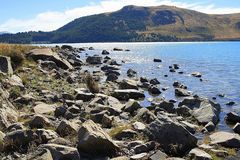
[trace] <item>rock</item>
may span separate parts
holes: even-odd
[[[3,140],[4,148],[5,151],[13,150],[26,149],[31,141],[35,140],[37,135],[35,135],[33,131],[29,130],[18,130],[11,132],[7,133]]]
[[[228,106],[232,106],[235,105],[235,102],[232,101],[225,104]]]
[[[49,71],[54,69],[57,70],[59,69],[55,62],[51,61],[45,61],[39,60],[40,67],[45,70]]]
[[[132,69],[129,69],[127,72],[127,76],[130,77],[135,77],[137,74],[137,72]]]
[[[6,130],[6,132],[11,132],[17,130],[21,130],[25,129],[25,128],[22,123],[21,123],[18,122],[14,123],[9,126],[8,127]]]
[[[134,122],[132,125],[135,130],[139,131],[143,131],[146,127],[146,125],[140,122]]]
[[[89,47],[89,50],[94,50],[94,48],[93,47]]]
[[[157,95],[161,94],[161,92],[159,88],[155,86],[151,86],[148,88],[148,92],[152,94]]]
[[[147,153],[142,153],[140,154],[134,155],[130,157],[130,160],[140,160],[147,159]]]
[[[11,63],[11,58],[9,57],[4,56],[0,56],[0,65],[1,63],[0,67],[0,71],[7,74],[12,75],[13,73],[13,69]]]
[[[167,159],[168,156],[166,154],[159,150],[158,150],[152,155],[151,155],[149,159],[152,160],[163,160]]]
[[[173,68],[177,70],[181,68],[180,67],[179,64],[173,64]]]
[[[120,70],[119,66],[107,65],[105,65],[101,67],[101,70],[108,73],[109,74],[113,72],[114,71]],[[115,71],[114,73],[116,73]]]
[[[46,149],[50,151],[53,158],[53,160],[65,160],[63,159],[70,160],[80,160],[80,155],[77,149],[77,148],[70,147],[56,144],[42,144],[44,145],[40,145],[39,148],[41,148]]]
[[[209,154],[202,150],[198,148],[196,148],[192,149],[189,153],[189,157],[192,159],[197,160],[212,160],[212,158]]]
[[[155,59],[152,61],[157,62],[162,62],[162,60],[160,59]]]
[[[102,53],[102,55],[109,55],[110,54],[107,50],[103,50]]]
[[[178,88],[176,88],[175,91],[175,95],[180,97],[184,97],[192,95],[190,93],[190,92],[184,89]]]
[[[67,110],[68,109],[64,106],[59,106],[61,107],[57,107],[54,112],[55,117],[62,117],[60,116],[64,117],[65,114]]]
[[[126,156],[122,156],[118,157],[112,158],[109,160],[128,160],[130,159]]]
[[[155,78],[150,80],[150,84],[155,85],[157,85],[161,83]]]
[[[165,101],[161,101],[160,103],[155,106],[158,107],[164,110],[169,113],[174,113],[175,112],[174,105],[173,103]]]
[[[226,116],[225,118],[227,122],[232,123],[240,123],[240,117],[237,113],[233,112],[229,112]]]
[[[113,116],[109,116],[106,114],[104,114],[102,118],[102,122],[101,122],[103,127],[107,128],[111,128],[113,126],[114,118]]]
[[[137,99],[135,100],[140,99],[145,98],[145,97],[144,93],[138,90],[130,89],[126,89],[124,90],[115,90],[113,94],[111,95],[114,97],[120,100],[126,100],[124,101],[131,99]]]
[[[204,131],[211,133],[209,132],[213,132],[214,131],[216,127],[213,122],[209,122],[208,125],[207,123],[203,129],[203,132],[206,132]]]
[[[202,76],[203,75],[199,72],[194,72],[190,74],[194,77],[201,78]]]
[[[73,69],[72,65],[65,59],[61,58],[58,54],[54,52],[49,48],[43,48],[41,49],[35,49],[31,51],[28,55],[30,57],[34,59],[35,61],[40,60],[46,60],[55,62],[58,67],[64,69]]]
[[[186,128],[190,133],[195,134],[195,133],[198,128],[198,126],[190,123],[186,121],[182,121],[180,122],[182,126]]]
[[[53,158],[50,151],[46,149],[38,149],[32,153],[30,153],[26,156],[27,158],[25,159],[30,160],[53,160]]]
[[[118,78],[118,76],[116,74],[112,73],[108,75],[106,81],[112,81],[113,82],[117,80]]]
[[[58,138],[58,136],[56,132],[52,130],[41,129],[37,129],[35,132],[35,133],[37,136],[38,140],[37,140],[39,144],[48,143],[48,141],[52,140],[56,138]]]
[[[118,48],[114,48],[113,51],[123,51],[123,49]]]
[[[174,87],[183,89],[187,89],[187,86],[186,86],[181,83],[177,81],[176,80],[173,84]]]
[[[133,118],[142,122],[146,122],[144,123],[148,124],[154,121],[157,117],[150,111],[146,108],[142,108],[138,110],[137,113],[137,115]]]
[[[17,122],[18,117],[18,113],[15,108],[11,103],[12,102],[8,101],[8,95],[9,97],[8,93],[3,91],[0,85],[0,105],[1,103],[0,108],[0,130],[4,130],[8,127],[13,123]]]
[[[76,123],[65,120],[62,120],[58,126],[56,130],[59,135],[64,137],[69,135],[73,135],[77,134],[78,130],[80,127],[80,125]]]
[[[93,56],[89,56],[86,60],[87,63],[95,65],[100,64],[102,64],[102,57],[95,55]]]
[[[221,145],[225,147],[232,148],[239,148],[240,146],[240,135],[232,133],[224,132],[217,132],[210,135],[211,144],[213,144],[211,145],[217,144]]]
[[[174,155],[178,156],[185,155],[187,151],[195,147],[197,143],[197,138],[195,137],[179,124],[170,120],[165,122],[161,120],[157,119],[150,124],[149,124],[145,130],[146,135],[149,137],[149,140],[153,140],[159,143],[164,152],[168,153],[166,154]]]
[[[14,103],[17,103],[22,105],[23,104],[27,105],[33,102],[35,99],[32,95],[28,94],[24,94],[26,95],[22,95],[22,96],[17,98],[17,99],[14,100]]]
[[[145,83],[143,82],[148,82],[148,79],[145,77],[140,77],[140,82]]]
[[[233,127],[233,131],[236,133],[240,134],[240,123],[238,123]]]
[[[204,98],[196,97],[198,98],[187,98],[183,100],[183,101],[179,103],[179,107],[185,106],[191,109],[191,114],[200,124],[204,124],[205,125],[210,122],[212,122],[216,125],[219,120],[219,116],[221,108],[219,104],[215,103],[208,99]]]
[[[79,90],[78,89],[75,99],[77,100],[81,100],[85,102],[87,102],[94,98],[95,97],[93,93],[87,93],[83,91]]]
[[[132,100],[130,99],[125,105],[123,109],[124,112],[130,112],[128,113],[132,114],[137,111],[137,110],[142,108],[143,107],[139,104],[140,103],[134,100]]]
[[[41,115],[36,115],[32,118],[33,119],[29,121],[29,124],[30,128],[43,128],[47,127],[51,125],[49,120],[47,120],[49,119]]]
[[[61,48],[61,49],[65,50],[64,49],[70,50],[68,51],[73,51],[73,47],[69,45],[62,45]]]
[[[119,87],[121,88],[119,89],[134,89],[138,90],[137,82],[134,80],[127,79],[123,79],[120,83]]]
[[[23,83],[20,77],[16,76],[17,75],[13,75],[8,79],[7,84],[8,84],[12,87],[16,87],[14,86],[19,87],[23,89],[24,87]]]
[[[155,149],[156,145],[156,143],[154,142],[146,142],[148,143],[138,145],[132,148],[132,150],[133,150],[135,154],[137,154],[145,152],[149,152]]]
[[[35,107],[34,105],[33,110],[36,114],[47,114],[54,113],[54,112],[56,108],[56,106],[54,105],[50,105],[40,102],[42,103],[38,103]]]
[[[118,149],[119,149],[117,145],[113,141],[108,134],[105,133],[102,128],[101,128],[91,120],[88,120],[81,125],[83,126],[79,129],[78,136],[78,147],[79,151],[84,152],[90,154],[97,155],[99,154],[104,155],[108,155],[115,154]]]

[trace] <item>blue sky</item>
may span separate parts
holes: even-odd
[[[49,31],[54,30],[71,21],[79,17],[88,15],[114,11],[117,10],[126,5],[139,5],[143,6],[166,5],[171,5],[195,10],[207,13],[214,14],[233,13],[240,12],[240,1],[238,0],[183,0],[0,0],[1,4],[0,15],[0,31],[16,32],[29,31],[33,30],[36,31],[40,30],[45,31]]]

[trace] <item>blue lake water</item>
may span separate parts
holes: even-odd
[[[217,97],[216,102],[220,103],[222,107],[221,120],[218,126],[219,130],[226,130],[231,131],[231,128],[225,124],[224,119],[225,114],[231,111],[234,111],[240,114],[240,42],[185,42],[183,43],[95,43],[73,44],[69,44],[75,47],[94,47],[95,50],[91,51],[86,51],[90,54],[101,54],[102,49],[105,49],[111,52],[110,57],[111,57],[119,61],[126,61],[121,70],[123,77],[126,77],[126,71],[131,68],[137,71],[139,76],[144,76],[152,78],[158,78],[161,83],[160,87],[169,87],[168,91],[164,92],[160,95],[168,99],[177,99],[174,95],[174,89],[172,85],[174,81],[180,81],[189,87],[187,88],[195,94],[209,98]],[[180,71],[184,72],[183,76],[177,73],[170,73],[168,67],[173,64],[180,64]],[[191,73],[197,71],[203,73],[203,83],[197,78],[190,76]],[[114,52],[112,51],[114,47],[126,49],[130,49],[130,52]],[[153,58],[158,58],[162,59],[163,63],[153,63]],[[233,101],[237,104],[231,107],[225,105],[228,101]],[[216,96],[221,93],[227,96],[223,98]],[[51,44],[51,46],[55,46],[57,44]],[[164,75],[168,75],[168,77],[164,77]],[[143,104],[147,104],[145,100]],[[84,52],[79,55],[84,55]]]

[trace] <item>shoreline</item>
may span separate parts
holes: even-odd
[[[154,95],[160,95],[168,89],[161,86],[161,79],[144,77],[129,67],[126,73],[121,73],[120,68],[125,65],[125,62],[119,62],[111,58],[112,54],[118,53],[124,51],[120,48],[115,48],[114,51],[104,51],[95,56],[86,52],[86,50],[94,51],[94,48],[73,48],[72,46],[64,45],[60,48],[51,48],[37,49],[30,52],[26,58],[28,62],[13,72],[18,77],[8,76],[4,77],[1,88],[7,91],[11,91],[12,87],[20,88],[19,93],[16,97],[7,98],[7,103],[12,103],[22,109],[13,109],[13,112],[23,112],[20,118],[23,123],[22,127],[18,132],[32,131],[42,129],[45,134],[49,134],[51,140],[56,139],[61,137],[69,140],[68,134],[77,139],[71,146],[75,156],[83,155],[87,157],[104,155],[112,158],[122,155],[126,158],[139,159],[157,155],[158,151],[170,158],[174,156],[188,158],[194,156],[198,156],[199,152],[203,154],[208,158],[214,155],[213,149],[219,149],[220,145],[222,150],[229,152],[234,150],[236,155],[227,155],[230,156],[236,156],[239,149],[240,141],[240,136],[236,134],[218,131],[216,128],[221,110],[221,106],[211,100],[194,95],[189,91],[187,86],[181,82],[177,81],[173,81],[174,94],[183,99],[151,99],[151,105],[145,108],[141,106],[140,99],[145,98],[144,91]],[[13,138],[9,135],[17,136],[15,131],[6,131],[3,140],[6,144],[2,150],[7,150],[14,145],[8,142]],[[172,64],[169,68],[169,73],[176,72],[179,76],[186,73],[180,73],[181,64]],[[42,145],[36,147],[35,149],[43,148],[53,150],[55,146],[50,142],[48,147],[45,143],[41,142]],[[202,74],[198,72],[193,72],[191,78],[202,80]],[[193,133],[203,132],[204,138],[198,141]],[[235,119],[240,116],[229,114],[227,118],[231,123]],[[162,60],[157,57],[151,63],[162,64]],[[233,144],[226,143],[233,137],[239,140]],[[100,147],[108,144],[110,153]],[[93,154],[92,149],[97,151],[101,154]],[[11,152],[20,152],[15,147]],[[23,106],[22,102],[27,101],[27,105]],[[122,74],[129,78],[120,78]],[[173,142],[176,148],[170,148]],[[100,145],[91,146],[93,142]],[[92,139],[84,136],[87,133]],[[143,141],[140,143],[132,143],[135,141]],[[217,140],[217,136],[223,139]],[[26,156],[26,152],[20,156]],[[27,155],[37,154],[34,152]],[[31,139],[29,143],[35,142]],[[90,74],[90,79],[86,77]],[[86,69],[82,69],[83,65]],[[195,147],[198,147],[197,152]]]

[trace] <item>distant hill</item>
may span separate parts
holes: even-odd
[[[131,6],[127,6],[115,12],[101,14],[78,18],[62,27],[52,32],[32,32],[0,35],[0,42],[19,43],[59,43],[82,42],[138,42],[167,41],[206,41],[229,40],[240,40],[240,14],[212,15],[202,13],[191,10],[179,8],[171,6],[145,7]]]
[[[10,34],[7,32],[0,32],[0,35],[6,34]]]

